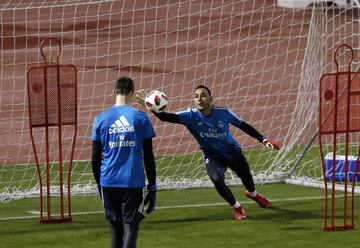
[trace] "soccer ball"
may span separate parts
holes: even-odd
[[[166,95],[162,92],[157,90],[153,90],[147,94],[144,100],[145,106],[148,109],[157,113],[163,112],[165,109],[168,103],[168,99]]]

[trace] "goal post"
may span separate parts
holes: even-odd
[[[285,182],[321,185],[322,177],[318,141],[311,142],[317,130],[318,83],[322,74],[333,69],[331,54],[338,44],[347,43],[355,49],[354,66],[359,67],[359,22],[356,8],[323,8],[289,9],[278,7],[276,1],[260,0],[191,1],[110,0],[102,1],[98,0],[18,1],[14,0],[0,4],[0,157],[0,202],[26,197],[38,197],[38,178],[29,135],[26,90],[26,69],[32,66],[39,66],[40,56],[38,52],[41,39],[50,36],[59,40],[62,45],[62,63],[76,65],[78,80],[78,116],[77,138],[72,169],[72,194],[96,193],[96,188],[91,169],[91,134],[94,117],[113,104],[112,90],[115,82],[120,76],[129,76],[134,79],[136,89],[158,89],[166,93],[169,98],[168,110],[173,112],[192,106],[192,92],[197,85],[204,84],[212,90],[215,104],[228,107],[266,136],[279,142],[283,146],[279,153],[263,148],[257,141],[235,128],[231,128],[232,133],[243,149],[251,167],[256,183]],[[164,189],[173,188],[205,187],[212,185],[206,174],[197,143],[183,126],[164,123],[149,114],[157,133],[154,143],[159,187]],[[60,180],[55,168],[59,154],[55,149],[50,149],[52,158],[50,172],[53,185],[58,185]],[[44,136],[37,134],[40,141],[39,156],[45,156]],[[231,184],[241,184],[238,178],[229,171],[227,181]],[[63,161],[70,161],[71,153],[63,154]],[[64,143],[70,142],[72,136],[64,134]],[[59,189],[53,188],[55,195]],[[53,134],[50,139],[57,139]]]

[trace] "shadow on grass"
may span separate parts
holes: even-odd
[[[155,219],[150,217],[146,221],[146,223],[151,224],[164,224],[165,228],[167,224],[175,224],[179,225],[186,224],[202,222],[211,222],[226,221],[233,220],[233,212],[231,208],[211,209],[205,209],[201,211],[196,211],[190,210],[184,211],[183,210],[181,214],[177,212],[176,215],[169,215],[161,213],[160,215],[155,217]],[[264,209],[257,206],[253,206],[257,209],[252,209],[246,212],[247,216],[246,220],[253,221],[269,221],[269,220],[281,223],[287,222],[291,222],[299,220],[321,220],[323,217],[321,209],[309,209],[309,208],[300,210],[287,208],[283,207],[274,207],[270,209]]]
[[[270,209],[264,209],[259,215],[259,211],[258,210],[255,214],[251,215],[251,219],[258,220],[266,219],[279,220],[296,220],[303,219],[301,220],[310,219],[312,220],[317,219],[322,219],[323,217],[323,212],[320,210],[308,209],[298,210],[286,208],[278,207],[274,207]]]
[[[19,226],[17,225],[16,229],[11,227],[13,222],[9,221],[8,224],[3,226],[1,232],[2,235],[16,235],[18,234],[23,235],[30,234],[34,234],[38,233],[42,235],[46,235],[47,233],[60,232],[64,231],[69,233],[69,235],[76,235],[76,233],[79,233],[79,230],[97,230],[95,229],[103,230],[104,228],[108,228],[108,222],[102,218],[94,218],[85,220],[75,217],[71,223],[66,223],[44,224],[40,224],[38,220],[25,220],[23,225]]]

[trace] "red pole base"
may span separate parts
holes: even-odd
[[[343,231],[354,230],[355,228],[355,226],[353,225],[345,225],[343,226],[327,226],[323,228],[323,230],[324,232],[329,231]]]
[[[44,219],[40,220],[40,224],[52,224],[56,223],[54,224],[59,223],[68,223],[72,222],[72,217],[68,217],[68,218],[50,219]]]

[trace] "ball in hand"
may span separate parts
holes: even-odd
[[[144,100],[145,107],[148,109],[157,113],[163,112],[165,109],[168,103],[168,99],[166,95],[162,92],[157,90],[153,90],[147,94]]]

